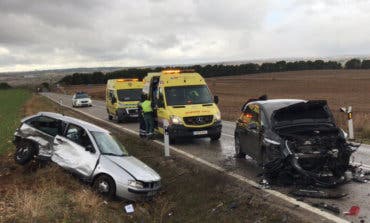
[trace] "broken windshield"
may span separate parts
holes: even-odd
[[[103,155],[123,156],[127,156],[128,152],[126,151],[124,146],[113,136],[107,133],[101,132],[91,132],[91,133],[95,139],[97,146],[98,144],[99,149]]]
[[[202,104],[211,103],[213,102],[210,91],[206,85],[194,85],[192,86],[186,86],[166,87],[165,90],[166,97],[167,103],[167,105],[172,106],[177,105],[198,104]]]

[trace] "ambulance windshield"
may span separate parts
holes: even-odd
[[[142,89],[126,89],[122,90],[118,90],[117,92],[118,100],[121,101],[139,101],[141,98]]]
[[[213,101],[209,90],[207,86],[205,85],[195,85],[191,86],[185,86],[167,87],[165,88],[165,92],[167,103],[170,106],[179,105],[198,104],[213,103]]]

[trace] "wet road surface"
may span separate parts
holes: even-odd
[[[203,139],[197,139],[189,140],[174,145],[175,147],[193,155],[201,158],[207,161],[220,166],[227,170],[258,182],[260,179],[257,175],[263,171],[259,168],[255,161],[247,157],[246,159],[238,159],[234,158],[234,133],[235,125],[233,122],[223,121],[222,136],[219,141],[214,142],[207,138]],[[366,223],[370,221],[370,188],[368,183],[361,183],[351,182],[333,189],[327,189],[327,191],[339,193],[345,193],[349,196],[339,199],[316,199],[308,198],[303,201],[307,203],[317,203],[324,202],[328,204],[333,204],[340,208],[341,212],[340,216],[353,222],[359,222],[362,216]],[[362,164],[363,169],[370,170],[370,146],[366,145],[362,145],[353,155],[352,159],[355,164]],[[77,108],[96,117],[107,121],[108,117],[104,101],[93,100],[93,107]],[[51,93],[45,93],[45,95],[56,101],[62,100],[63,105],[71,107],[71,96]],[[357,205],[361,208],[360,213],[357,217],[347,217],[342,214],[346,211],[353,205]],[[138,124],[134,122],[130,123],[122,123],[121,125],[126,128],[138,132]],[[294,187],[274,187],[272,188],[287,195]]]

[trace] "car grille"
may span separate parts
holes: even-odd
[[[157,188],[161,186],[160,181],[156,181],[158,182],[144,182],[144,188],[147,188],[145,189],[150,188]]]
[[[88,103],[88,101],[81,101],[81,103]]]
[[[209,124],[211,123],[213,119],[213,115],[209,115],[205,116],[196,116],[188,117],[184,117],[184,120],[185,124],[190,125],[202,125]]]

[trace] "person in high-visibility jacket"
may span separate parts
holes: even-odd
[[[145,99],[144,101],[140,103],[140,105],[142,109],[144,119],[146,128],[146,134],[148,138],[152,138],[154,130],[154,122],[153,113],[152,102],[146,98],[148,97],[144,95]]]

